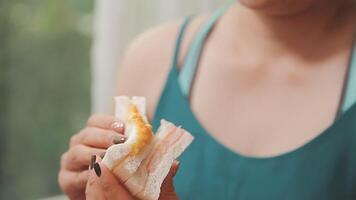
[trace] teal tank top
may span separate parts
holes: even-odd
[[[274,157],[261,158],[245,156],[231,150],[214,139],[200,123],[193,113],[189,103],[188,96],[195,71],[204,42],[215,23],[228,6],[224,6],[213,14],[197,35],[192,43],[180,72],[177,69],[177,60],[181,41],[189,19],[184,23],[179,33],[171,69],[157,107],[153,122],[154,128],[158,128],[160,119],[163,118],[183,127],[193,134],[195,139],[191,145],[179,159],[181,163],[180,169],[175,178],[176,191],[182,200],[216,200],[221,199],[230,200],[307,200],[356,199],[356,68],[356,49],[352,53],[348,70],[348,74],[345,79],[344,90],[340,106],[340,114],[332,124],[318,136],[297,149]]]

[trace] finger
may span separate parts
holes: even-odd
[[[89,174],[89,178],[87,182],[87,184],[85,190],[86,200],[102,200],[106,199],[100,185],[98,181],[100,181],[99,180],[97,176],[94,171],[95,170],[90,170]]]
[[[123,134],[124,132],[124,123],[118,120],[118,121],[113,122],[111,125],[111,129],[115,131],[116,132]]]
[[[124,123],[117,119],[113,116],[110,115],[96,114],[94,115],[93,115],[88,119],[87,124],[89,126],[105,129],[110,129],[120,133],[123,133],[124,131]]]
[[[75,171],[82,170],[88,168],[88,167],[90,163],[90,159],[91,155],[99,155],[105,152],[105,149],[94,148],[80,144],[76,145],[69,149],[69,151],[62,155],[61,162],[61,164],[62,168]]]
[[[72,137],[70,143],[70,147],[71,147],[78,144],[82,144],[93,147],[99,148],[103,148],[107,149],[109,147],[114,144],[122,143],[125,141],[126,137],[123,135],[119,134],[116,132],[111,130],[103,129],[92,127],[87,127]]]
[[[179,168],[179,162],[175,160],[172,165],[169,172],[166,177],[162,184],[161,189],[161,191],[159,199],[167,199],[171,200],[178,199],[178,197],[175,191],[174,185],[173,183],[173,179]]]
[[[60,185],[64,192],[64,193],[69,194],[73,194],[78,193],[79,196],[82,196],[85,189],[88,178],[88,175],[89,171],[87,170],[79,172],[75,172],[66,170],[62,170],[59,172],[58,179],[59,185]],[[83,192],[78,192],[78,191],[82,191]]]
[[[135,199],[132,196],[126,189],[119,181],[115,176],[107,167],[103,165],[99,162],[97,162],[95,167],[95,165],[94,164],[94,168],[98,168],[99,166],[101,173],[96,175],[100,175],[99,180],[100,185],[103,191],[104,195],[106,199],[116,199],[120,196],[120,200],[131,200]],[[93,170],[96,171],[95,169]]]

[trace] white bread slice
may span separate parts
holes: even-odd
[[[142,191],[143,191],[148,176],[148,172],[146,169],[147,165],[149,161],[153,155],[151,152],[144,161],[143,161],[133,177],[128,179],[125,183],[125,185],[133,195],[137,194]],[[163,138],[167,137],[167,136],[170,132],[175,130],[176,128],[173,124],[165,121],[166,120],[161,120],[161,124],[155,135],[152,151],[156,151],[154,150],[157,149],[157,145],[161,142]]]
[[[123,181],[127,180],[131,176],[132,176],[137,169],[144,158],[146,157],[153,145],[153,139],[150,140],[147,145],[142,146],[138,152],[132,155],[133,147],[140,139],[139,129],[139,125],[134,121],[129,119],[130,117],[130,108],[134,105],[137,109],[144,122],[147,123],[146,110],[146,105],[145,98],[141,97],[134,97],[120,96],[115,98],[116,113],[115,114],[116,118],[124,122],[125,124],[125,133],[124,133],[127,137],[126,143],[113,145],[108,148],[102,162],[118,177]],[[153,134],[151,137],[153,138]]]
[[[147,118],[146,109],[146,98],[144,97],[133,96],[131,99],[132,103],[136,105],[142,117],[144,118],[145,122],[148,122]],[[118,98],[117,96],[116,98]]]
[[[147,157],[141,164],[136,173],[125,182],[125,185],[133,195],[143,200],[157,200],[159,196],[161,186],[163,181],[167,175],[172,165],[174,160],[186,149],[193,140],[193,136],[183,129],[175,126],[171,123],[161,119],[161,124],[156,136],[153,149]],[[166,138],[171,138],[174,143],[170,143]],[[156,161],[150,164],[152,158]],[[151,171],[147,170],[151,167]],[[153,167],[148,166],[150,165],[154,165]]]

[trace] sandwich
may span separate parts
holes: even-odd
[[[125,130],[124,134],[127,138],[126,143],[114,145],[108,148],[102,162],[122,181],[126,181],[137,169],[142,161],[149,153],[153,143],[153,134],[151,125],[147,121],[145,106],[145,98],[141,97],[134,97],[120,96],[115,98],[115,102],[116,106],[115,111],[115,117],[120,120],[125,124]]]
[[[174,161],[190,144],[193,140],[193,136],[188,132],[180,127],[176,126],[172,123],[162,119],[160,126],[156,134],[153,134],[151,125],[147,122],[146,111],[145,98],[141,97],[131,97],[121,96],[115,98],[116,110],[116,117],[125,123],[125,135],[127,138],[126,142],[109,147],[103,159],[103,163],[122,181],[133,196],[143,200],[155,200],[159,199],[160,189],[163,181],[167,175]]]

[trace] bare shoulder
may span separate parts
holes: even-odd
[[[120,67],[117,84],[116,94],[118,95],[141,96],[147,97],[148,115],[151,118],[157,104],[171,65],[176,41],[180,27],[181,27],[184,20],[180,19],[157,26],[148,30],[136,38],[131,44],[126,51],[122,65]],[[194,18],[189,25],[185,33],[185,37],[183,41],[179,60],[181,61],[199,27],[204,23],[209,14],[208,13],[202,14]]]

